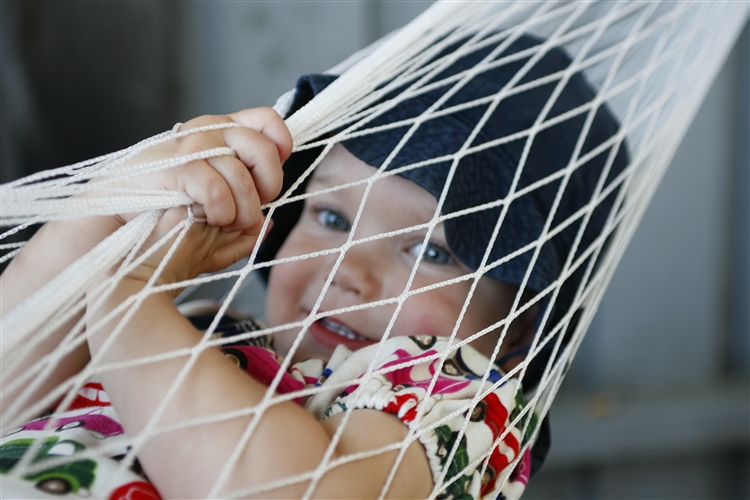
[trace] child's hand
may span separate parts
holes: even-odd
[[[203,273],[222,269],[250,253],[256,241],[265,218],[260,206],[274,199],[280,192],[283,177],[281,166],[291,153],[292,139],[283,121],[276,112],[269,108],[256,108],[224,116],[203,116],[190,121],[181,126],[181,131],[206,125],[233,121],[244,126],[196,133],[153,147],[134,157],[131,161],[141,163],[189,154],[218,147],[228,147],[236,151],[237,157],[225,156],[196,161],[177,167],[133,177],[126,186],[143,189],[183,190],[197,203],[192,207],[196,217],[205,217],[207,222],[193,225],[159,278],[161,283],[185,280]],[[187,216],[186,207],[167,210],[146,245],[156,242]],[[142,279],[149,279],[170,245],[165,245],[130,275]],[[118,217],[124,223],[136,214],[126,214]]]

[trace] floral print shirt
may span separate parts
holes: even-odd
[[[320,420],[351,409],[375,409],[396,415],[424,446],[435,483],[442,485],[437,498],[520,498],[527,483],[531,465],[529,442],[538,424],[537,414],[523,411],[526,403],[519,381],[513,377],[503,381],[503,374],[495,367],[488,367],[489,360],[470,346],[452,347],[447,338],[424,336],[394,337],[352,353],[344,346],[337,347],[329,361],[307,360],[294,364],[281,378],[275,392],[283,394],[312,389],[314,394],[294,399]],[[77,498],[142,499],[159,498],[158,492],[148,481],[136,459],[128,455],[128,441],[102,386],[95,378],[80,389],[74,402],[66,411],[38,419],[12,431],[0,440],[0,477],[3,496],[18,498],[58,498],[62,496]],[[269,385],[276,375],[283,360],[274,350],[270,337],[264,336],[234,341],[231,337],[258,330],[257,323],[247,320],[221,325],[216,336],[227,338],[221,351],[259,382]],[[13,469],[22,459],[33,465],[24,475],[13,474]],[[39,464],[49,460],[50,468]],[[30,449],[34,457],[24,457]]]

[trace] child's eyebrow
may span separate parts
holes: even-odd
[[[365,178],[361,180],[353,179],[345,179],[338,175],[327,173],[323,173],[317,174],[316,172],[309,182],[306,191],[309,193],[313,191],[310,187],[314,187],[318,190],[327,189],[354,183],[359,184],[366,182]]]
[[[324,188],[336,186],[341,184],[340,180],[335,179],[335,177],[325,173],[319,174],[316,173],[310,180],[308,184],[308,191],[310,186],[319,186]]]

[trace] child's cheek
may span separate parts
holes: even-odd
[[[405,336],[414,335],[422,335],[448,337],[451,333],[458,316],[458,311],[454,311],[453,304],[446,303],[435,296],[431,297],[429,293],[411,297],[405,302],[396,324],[396,334]]]
[[[294,263],[286,263],[275,266],[270,273],[266,296],[266,319],[269,327],[277,327],[303,319],[306,314],[301,300],[304,290],[300,285],[300,268]],[[281,331],[279,337],[286,337],[286,331]]]

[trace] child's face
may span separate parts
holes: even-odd
[[[425,228],[355,245],[347,251],[318,309],[323,312],[397,297],[403,293],[427,230]],[[336,248],[345,243],[367,185],[359,185],[308,198],[299,221],[288,236],[276,257],[285,258]],[[354,235],[355,240],[394,231],[428,222],[436,212],[437,202],[433,196],[413,182],[394,175],[374,182]],[[271,327],[304,320],[313,309],[339,253],[276,265],[271,269],[267,297],[267,319]],[[311,325],[294,356],[294,361],[313,357],[328,360],[336,345],[343,344],[353,350],[372,344],[381,338],[396,309],[396,303],[379,306],[330,316]],[[468,294],[472,279],[444,286],[407,298],[393,325],[390,336],[417,335],[450,336]],[[479,281],[457,334],[463,339],[505,318],[514,299],[516,287],[484,276]],[[465,275],[472,272],[449,253],[442,222],[434,230],[409,290],[415,290]],[[306,191],[313,192],[368,178],[377,171],[350,153],[341,145],[336,145],[319,166],[310,181]],[[287,354],[300,328],[295,327],[276,334],[275,341],[280,353]],[[492,353],[501,328],[474,341],[471,345],[488,355]],[[504,343],[500,356],[509,350]]]

